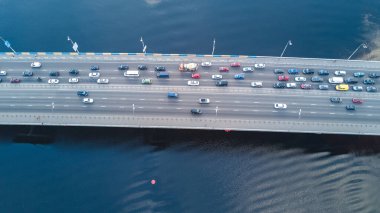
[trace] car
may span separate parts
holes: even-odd
[[[318,85],[318,88],[321,90],[328,90],[329,89],[329,85],[327,84],[322,84]]]
[[[218,86],[228,86],[228,81],[226,80],[220,80],[216,82],[215,85]]]
[[[236,74],[234,75],[234,79],[240,80],[244,80],[245,76],[243,73],[239,73],[241,74]]]
[[[199,86],[199,81],[191,80],[190,80],[186,83],[190,86]]]
[[[201,65],[203,67],[211,67],[212,65],[212,63],[210,62],[202,62]]]
[[[190,110],[191,114],[195,115],[199,115],[203,113],[202,112],[201,109],[192,109]]]
[[[380,76],[380,74],[378,73],[369,73],[368,76],[370,78],[379,78]]]
[[[263,69],[267,66],[263,63],[257,63],[253,65],[255,66],[254,67],[257,69]]]
[[[149,68],[145,65],[138,65],[137,69],[138,67],[138,70],[146,70]]]
[[[342,102],[342,98],[338,97],[331,97],[330,100],[330,102],[335,103],[341,103]]]
[[[78,83],[79,82],[79,78],[69,78],[69,83]]]
[[[304,83],[300,85],[300,88],[303,89],[310,89],[313,87],[311,86],[313,85]]]
[[[283,103],[274,103],[274,108],[277,109],[286,109],[287,107],[287,105]]]
[[[314,74],[314,70],[312,69],[306,68],[302,70],[302,73],[305,74]]]
[[[49,79],[48,82],[50,84],[58,84],[59,83],[59,79]]]
[[[344,81],[345,83],[350,84],[354,84],[358,83],[358,80],[357,79],[352,77],[347,77],[349,78],[345,78]]]
[[[201,77],[199,73],[193,73],[191,77],[194,79],[200,79],[200,77]]]
[[[254,71],[253,67],[243,67],[242,71],[245,72],[253,72]]]
[[[352,90],[355,91],[362,91],[363,89],[363,87],[361,86],[352,86]]]
[[[278,80],[281,81],[288,81],[289,80],[289,76],[288,76],[280,75],[282,76],[278,76]]]
[[[98,65],[93,65],[89,68],[91,69],[89,70],[96,71],[100,69]]]
[[[229,70],[229,68],[227,67],[219,67],[219,71],[222,72],[228,72]]]
[[[166,71],[166,67],[164,66],[156,66],[155,69],[155,71],[162,72],[162,71]]]
[[[263,87],[263,82],[259,81],[255,81],[257,82],[251,82],[251,87],[259,88]]]
[[[319,70],[318,73],[318,75],[325,75],[323,76],[329,75],[329,71],[325,70]]]
[[[339,84],[335,86],[335,89],[338,91],[347,91],[349,89],[349,85],[347,84]]]
[[[50,73],[49,71],[49,76],[58,76],[61,74],[57,71],[51,71]]]
[[[232,67],[239,67],[242,65],[238,62],[234,62],[229,65]]]
[[[367,86],[366,89],[367,92],[377,92],[377,88],[373,86]]]
[[[88,96],[89,92],[85,91],[77,91],[77,95],[80,96]]]
[[[86,104],[91,104],[95,101],[91,98],[83,98],[82,102]]]
[[[69,72],[70,75],[78,75],[79,73],[80,72],[76,69],[71,69]]]
[[[9,81],[12,83],[21,83],[21,80],[17,78],[13,78]]]
[[[297,69],[288,69],[288,74],[294,75],[299,74],[299,70]]]
[[[97,81],[98,84],[108,84],[109,83],[109,79],[103,78],[99,79]]]
[[[353,105],[346,105],[345,109],[346,107],[346,110],[356,110],[356,107]]]
[[[6,76],[7,74],[7,72],[3,70],[0,71],[0,76]]]
[[[152,84],[152,80],[150,79],[142,79],[141,82],[141,84]]]
[[[286,87],[286,83],[282,82],[277,82],[273,84],[273,88],[285,88]]]
[[[358,77],[358,78],[366,76],[365,75],[365,73],[363,72],[354,72],[353,75],[354,77]]]
[[[40,68],[42,65],[42,63],[40,62],[32,62],[31,65],[32,68]]]
[[[275,69],[274,72],[274,74],[283,74],[284,72],[284,70],[282,69]]]
[[[323,78],[319,76],[313,76],[311,79],[312,82],[323,82]]]
[[[305,82],[306,80],[306,78],[304,77],[297,76],[299,77],[295,77],[295,81],[300,82]]]
[[[296,88],[297,86],[297,84],[295,83],[287,83],[286,86],[288,88]]]
[[[198,101],[199,104],[209,104],[210,103],[210,99],[208,98],[200,98]]]
[[[219,80],[223,78],[223,76],[221,75],[212,75],[212,79],[215,80]]]
[[[28,76],[27,77],[33,76],[33,72],[31,71],[27,71],[29,70],[25,71],[21,74],[24,76]]]
[[[363,84],[371,85],[375,84],[375,80],[371,79],[364,79],[363,82]]]
[[[334,72],[334,75],[339,76],[345,76],[347,74],[346,71],[340,70],[338,70]]]
[[[118,70],[128,70],[129,68],[129,66],[127,65],[119,65],[118,68]]]
[[[363,102],[363,100],[358,98],[352,98],[352,103],[358,104],[362,104]]]
[[[168,92],[167,95],[168,98],[178,98],[179,97],[178,93],[174,92]]]
[[[89,75],[90,78],[96,78],[100,77],[100,73],[98,72],[90,72]]]
[[[37,81],[40,82],[42,81],[42,78],[41,77],[37,77]]]

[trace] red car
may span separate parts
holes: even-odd
[[[229,70],[229,68],[227,67],[219,67],[219,71],[222,72],[228,72]]]
[[[289,80],[289,76],[288,76],[280,75],[282,76],[278,76],[278,80],[281,81],[288,81]]]
[[[20,79],[16,78],[12,78],[10,82],[13,83],[19,83],[22,81]]]
[[[240,67],[241,66],[239,62],[234,62],[229,65],[232,67]]]
[[[352,98],[352,103],[361,104],[363,103],[363,100],[356,98]]]
[[[194,75],[193,73],[191,77],[195,79],[199,79],[201,77],[200,74],[196,73],[194,73]]]
[[[300,88],[301,87],[303,89],[311,89],[312,87],[312,85],[310,84],[301,84]]]

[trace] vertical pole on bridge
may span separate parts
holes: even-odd
[[[289,44],[290,47],[291,45],[292,47],[292,43],[290,39],[285,46],[280,56],[281,57],[282,57],[286,50]]]
[[[0,36],[0,40],[2,40],[3,41],[5,46],[10,49],[12,50],[10,51],[12,51],[14,55],[12,56],[16,55],[16,51],[12,48],[10,42],[4,39]]]
[[[145,44],[142,37],[140,39],[141,44],[142,42],[143,52],[145,55],[147,47]]]
[[[363,43],[359,45],[354,51],[347,59],[348,60],[350,60],[353,55],[362,47],[365,49],[368,48],[367,44],[365,43]]]
[[[218,109],[218,106],[217,105],[215,109],[216,115],[217,118]]]
[[[214,37],[213,44],[212,55],[213,57],[215,49],[215,45],[216,41]]]
[[[301,117],[301,115],[302,111],[300,107],[299,111],[298,115],[299,115],[298,119],[302,118]]]
[[[79,54],[78,45],[75,41],[74,43],[69,36],[67,36],[67,40],[71,42],[73,50],[77,53]]]
[[[52,113],[55,107],[54,102],[52,102],[51,107],[51,108]]]
[[[135,110],[135,104],[132,104],[133,114],[134,116]]]

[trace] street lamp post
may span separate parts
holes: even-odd
[[[368,48],[367,44],[365,43],[363,43],[359,45],[347,59],[348,60],[350,60],[353,55],[362,47],[365,49]]]
[[[15,55],[16,55],[16,51],[12,48],[10,42],[4,39],[0,36],[0,40],[2,40],[3,41],[5,46],[10,49],[11,49],[11,50],[14,54]]]
[[[298,115],[299,115],[298,119],[302,118],[301,117],[302,111],[300,107],[299,111]]]
[[[216,41],[214,37],[213,44],[212,55],[214,55],[215,47],[215,45]]]
[[[218,106],[217,105],[215,109],[216,115],[217,118],[218,109]]]
[[[145,45],[145,44],[142,37],[141,36],[140,41],[142,44],[143,49],[143,53],[146,53],[147,45]]]
[[[292,47],[292,43],[290,39],[285,46],[280,56],[281,57],[282,57],[286,50],[289,44],[290,47],[291,45]]]
[[[132,104],[133,116],[135,112],[135,104]]]
[[[71,42],[73,50],[77,53],[79,54],[79,52],[78,47],[79,47],[77,43],[72,40],[69,36],[67,36],[67,40]]]
[[[53,109],[54,111],[55,106],[54,102],[52,102],[51,106],[51,110],[53,113]]]

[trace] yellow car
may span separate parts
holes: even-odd
[[[339,91],[345,91],[349,90],[349,85],[347,84],[338,84],[340,85],[336,85],[336,90]]]

